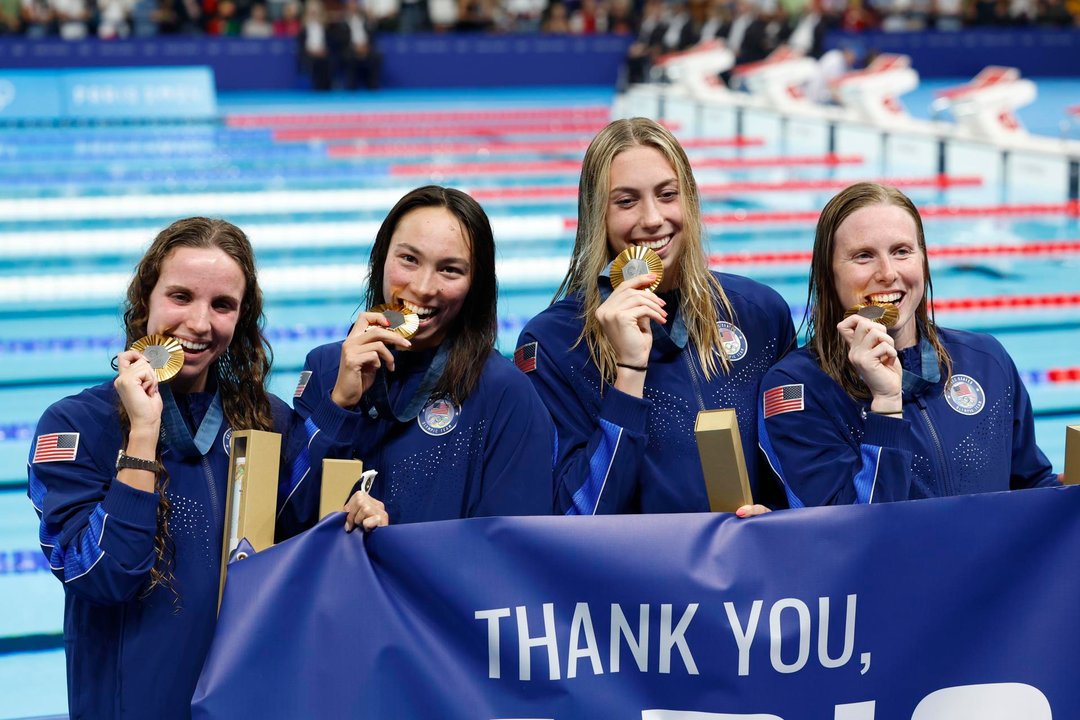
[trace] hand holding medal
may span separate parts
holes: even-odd
[[[372,386],[379,368],[394,369],[394,357],[390,348],[404,350],[411,347],[410,339],[415,333],[420,325],[418,315],[401,304],[379,304],[361,315],[342,344],[337,378],[330,396],[334,403],[345,409],[353,409]]]
[[[883,326],[887,329],[892,328],[898,322],[899,314],[896,305],[892,303],[878,302],[866,304],[859,304],[846,310],[844,318],[847,318],[853,315],[857,315],[866,318]]]
[[[153,369],[158,381],[164,383],[172,379],[182,369],[184,362],[184,351],[178,339],[155,334],[151,334],[134,342],[130,349],[137,352],[141,353]]]
[[[389,322],[387,329],[400,335],[406,339],[412,338],[419,326],[419,315],[400,304],[380,304],[370,309],[369,312],[382,314]]]

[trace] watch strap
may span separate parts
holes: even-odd
[[[161,464],[154,460],[148,460],[127,455],[121,450],[118,455],[116,463],[116,470],[127,469],[131,469],[142,470],[154,473],[160,473],[162,469]]]

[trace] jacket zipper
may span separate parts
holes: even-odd
[[[701,392],[698,375],[692,358],[690,354],[690,349],[691,345],[688,343],[684,350],[683,355],[688,368],[691,380],[693,385],[695,396],[698,402],[699,410],[703,411],[706,409]]]
[[[212,470],[207,456],[203,456],[201,461],[208,487],[210,503],[215,521],[218,527],[224,527],[224,518],[219,506],[219,500]]]
[[[943,491],[944,496],[952,496],[954,493],[950,479],[950,475],[944,451],[938,434],[931,420],[927,409],[922,399],[920,397],[917,402],[922,419],[928,430],[937,455],[939,471],[939,480]]]

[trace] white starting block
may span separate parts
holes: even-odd
[[[991,140],[998,140],[1028,135],[1015,115],[1015,110],[1032,102],[1036,96],[1036,85],[1029,80],[1021,79],[1019,69],[999,66],[987,66],[974,79],[964,85],[942,91],[936,96],[935,107],[951,110],[957,124],[968,129],[974,136]]]
[[[911,67],[910,56],[897,54],[882,54],[877,57],[864,69],[848,72],[831,83],[834,94],[843,106],[853,112],[858,118],[873,124],[890,126],[910,122],[910,117],[898,97],[917,88],[919,83],[918,73]]]
[[[750,94],[764,99],[767,105],[777,109],[803,108],[817,104],[807,97],[804,88],[819,72],[816,61],[789,47],[781,45],[764,60],[737,66],[733,74],[733,85],[743,85]]]
[[[701,43],[684,51],[664,55],[657,60],[653,67],[664,73],[671,82],[684,87],[694,96],[703,97],[727,94],[727,89],[719,79],[719,74],[734,67],[734,55],[722,40],[715,39]]]

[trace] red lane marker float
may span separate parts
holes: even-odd
[[[923,218],[943,219],[979,217],[1025,216],[1038,215],[1063,215],[1075,217],[1080,216],[1080,201],[1072,200],[1062,203],[1026,204],[960,207],[944,206],[932,206],[919,208]],[[703,216],[704,223],[712,225],[727,224],[764,223],[816,223],[819,214],[817,210],[809,211],[741,211],[708,214]]]
[[[1051,368],[1046,371],[1046,379],[1052,383],[1067,382],[1080,382],[1080,367],[1073,367],[1069,368]]]
[[[580,160],[544,160],[527,162],[502,161],[467,163],[449,163],[443,164],[431,163],[391,165],[388,172],[392,175],[404,176],[425,175],[464,175],[501,173],[512,174],[539,173],[580,173]],[[747,158],[701,158],[691,161],[694,168],[729,168],[738,169],[762,167],[783,167],[788,166],[858,164],[863,162],[862,157],[828,154],[817,156],[790,156]]]
[[[734,193],[800,190],[840,190],[857,180],[828,179],[824,180],[796,180],[769,182],[742,181],[699,185],[699,193],[705,200]],[[501,188],[477,188],[470,190],[470,194],[478,200],[543,199],[575,198],[579,188],[571,185],[555,186],[532,186]],[[924,188],[977,187],[982,185],[982,178],[977,176],[959,176],[938,175],[922,178],[881,178],[872,181],[900,188]]]
[[[1080,253],[1080,240],[1026,243],[1022,245],[991,245],[932,247],[928,251],[931,258],[982,257],[1003,256],[1051,256]],[[812,260],[812,251],[777,251],[769,252],[718,253],[709,256],[709,265],[724,266],[746,264],[806,264]]]
[[[1055,308],[1075,307],[1080,304],[1080,293],[1058,293],[1042,295],[995,296],[978,298],[945,299],[934,301],[933,306],[935,311],[959,311],[982,310]]]
[[[570,152],[582,155],[593,138],[590,134],[577,138],[537,141],[507,141],[484,138],[459,142],[382,143],[367,145],[332,145],[327,148],[327,156],[334,158],[402,156],[410,155],[502,153],[529,152],[543,152],[547,153]],[[700,140],[691,145],[692,149],[761,146],[765,140],[758,138],[732,137]]]
[[[242,128],[273,127],[283,126],[406,123],[410,124],[429,123],[435,124],[472,123],[487,121],[501,121],[553,119],[572,119],[606,122],[610,119],[610,108],[603,106],[587,107],[508,109],[446,111],[418,110],[414,111],[282,114],[237,114],[226,116],[227,127]]]
[[[414,125],[326,128],[292,128],[272,131],[272,139],[277,142],[290,142],[320,140],[348,140],[417,137],[497,137],[509,135],[543,135],[556,133],[586,135],[593,135],[605,126],[606,122],[598,121],[572,122],[554,120],[540,123],[467,124],[445,126],[435,125]]]

